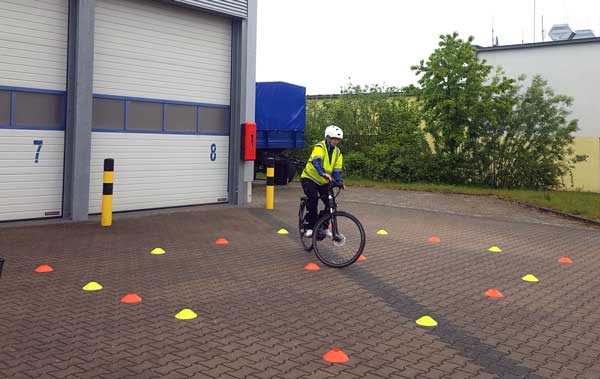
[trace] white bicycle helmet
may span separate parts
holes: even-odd
[[[334,138],[343,139],[343,133],[342,129],[335,125],[329,125],[325,130],[325,138],[329,137],[330,138]]]

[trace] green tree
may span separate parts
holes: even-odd
[[[521,90],[516,97],[516,104],[506,122],[503,137],[490,146],[489,150],[496,152],[491,170],[493,174],[491,184],[498,187],[542,188],[559,187],[561,178],[570,173],[574,163],[585,160],[586,156],[573,156],[572,144],[574,139],[573,133],[578,129],[577,120],[568,120],[573,99],[563,95],[557,95],[538,74],[532,78],[532,82],[525,90]]]
[[[558,186],[562,177],[570,172],[573,163],[586,157],[569,158],[572,153],[573,134],[577,129],[577,121],[566,120],[573,100],[565,96],[556,95],[540,77],[534,77],[530,87],[523,91],[523,78],[519,81],[506,77],[500,69],[494,70],[485,62],[477,59],[472,36],[466,42],[454,34],[440,36],[439,46],[427,60],[411,68],[419,75],[419,88],[413,88],[419,98],[427,130],[433,138],[435,155],[434,160],[441,182],[506,187],[545,188]]]

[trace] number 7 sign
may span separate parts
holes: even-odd
[[[38,163],[39,159],[39,155],[43,144],[43,140],[34,140],[33,143],[36,147],[37,146],[35,157],[35,163]]]

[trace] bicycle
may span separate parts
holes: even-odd
[[[315,224],[312,237],[304,237],[304,227],[307,214],[306,208],[307,196],[301,197],[299,212],[299,226],[300,238],[306,251],[313,250],[320,261],[329,267],[340,268],[349,266],[359,258],[363,251],[366,240],[364,228],[356,217],[344,211],[338,211],[336,199],[341,191],[341,184],[330,182],[328,186],[328,195],[325,213],[319,217]]]

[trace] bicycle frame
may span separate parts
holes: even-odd
[[[330,216],[337,211],[337,207],[336,196],[334,195],[333,188],[341,186],[338,184],[333,182],[329,182],[328,189],[328,202],[327,207],[328,205]],[[332,217],[331,220],[331,225],[330,225],[334,241],[338,241],[338,231],[336,219]]]

